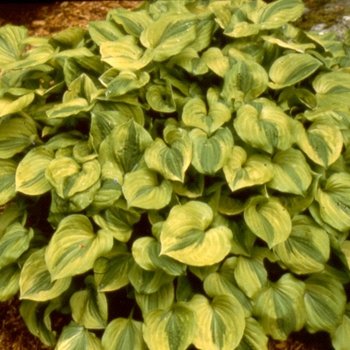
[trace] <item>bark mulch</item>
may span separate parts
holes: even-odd
[[[26,3],[0,4],[0,27],[10,23],[16,25],[24,25],[28,30],[28,35],[45,36],[50,36],[72,26],[80,26],[85,29],[89,21],[98,20],[104,20],[109,10],[116,7],[121,7],[130,8],[138,5],[141,1],[132,0],[127,1],[71,1],[57,2],[49,1],[38,3]],[[49,350],[50,348],[42,344],[39,339],[32,335],[28,330],[19,313],[19,308],[20,302],[16,296],[7,302],[0,303],[0,350]],[[271,340],[269,343],[269,350],[329,350],[333,349],[327,334],[319,333],[314,335],[310,335],[303,331],[291,335],[287,341],[277,341]],[[53,320],[54,325],[58,325],[58,335],[62,325],[61,319]],[[316,0],[308,0],[312,2],[316,2]]]

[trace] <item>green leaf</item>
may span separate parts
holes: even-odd
[[[195,50],[190,47],[186,47],[182,52],[177,55],[173,56],[169,62],[168,66],[176,65],[182,68],[191,74],[196,75],[202,75],[208,72],[208,68],[204,61],[199,56]]]
[[[292,222],[292,231],[288,239],[284,242],[276,245],[273,249],[274,253],[279,257],[285,266],[287,266],[290,271],[297,274],[310,274],[322,271],[330,255],[330,243],[327,233],[310,218],[303,215],[293,217]]]
[[[198,349],[219,349],[228,350],[237,347],[243,336],[245,325],[245,317],[243,308],[236,298],[230,295],[225,295],[217,296],[210,302],[204,295],[197,294],[191,299],[190,303],[197,314],[198,322],[198,328],[193,343]]]
[[[223,55],[222,51],[218,48],[214,47],[211,47],[203,53],[202,58],[206,65],[216,74],[221,77],[224,77],[229,70],[230,66],[229,65],[229,59],[228,57]]]
[[[338,127],[331,122],[324,120],[316,120],[307,129],[299,122],[295,122],[295,125],[293,133],[295,137],[298,146],[307,156],[309,158],[316,163],[326,168],[337,160],[341,153],[343,146],[343,139],[342,134]]]
[[[70,304],[72,315],[73,320],[80,325],[86,328],[91,329],[104,329],[107,324],[107,319],[108,315],[107,310],[107,298],[105,294],[101,292],[96,291],[91,285],[87,289],[80,291],[75,292],[70,299]]]
[[[302,153],[298,150],[291,148],[290,149],[276,153],[272,160],[272,169],[274,175],[270,182],[266,185],[269,187],[279,191],[299,195],[304,195],[311,183],[312,179],[311,170]]]
[[[225,74],[222,95],[227,101],[231,101],[232,99],[240,101],[250,101],[260,96],[266,89],[268,85],[268,76],[264,68],[259,64],[250,60],[239,61],[231,67],[229,71]]]
[[[158,269],[154,271],[148,271],[140,267],[137,263],[133,263],[129,271],[129,278],[130,282],[134,288],[137,293],[150,294],[157,292],[162,286],[167,284],[173,281],[174,277],[169,275],[162,270]]]
[[[210,103],[208,112],[204,101],[199,98],[195,98],[187,102],[183,110],[182,119],[185,124],[189,126],[199,128],[204,131],[209,135],[213,134],[216,130],[220,128],[223,124],[231,119],[231,113],[229,109],[222,103],[218,102]]]
[[[27,300],[23,300],[20,306],[20,313],[28,328],[31,333],[37,337],[39,337],[42,343],[51,347],[55,346],[56,338],[56,332],[51,330],[51,321],[47,314],[46,310],[46,305],[35,301]]]
[[[84,273],[93,267],[95,259],[107,252],[112,248],[113,242],[113,236],[101,230],[96,235],[93,231],[92,225],[87,217],[78,214],[74,214],[66,217],[61,221],[56,231],[52,237],[46,251],[45,258],[48,269],[50,272],[53,280]]]
[[[0,239],[0,270],[5,266],[17,261],[21,254],[27,250],[29,246],[30,242],[34,236],[34,232],[31,227],[29,230],[24,227],[19,222],[15,222],[7,226],[4,233]]]
[[[204,131],[196,128],[191,131],[190,135],[193,145],[192,165],[196,168],[197,171],[203,174],[213,175],[225,165],[232,151],[234,142],[231,131],[226,128],[217,130],[212,136],[208,137]]]
[[[3,302],[8,300],[14,296],[15,295],[16,295],[19,290],[19,281],[21,270],[17,263],[13,263],[15,264],[10,264],[0,269],[0,302]]]
[[[192,143],[186,131],[175,127],[170,130],[167,130],[166,138],[168,145],[161,139],[157,138],[150,147],[147,148],[145,154],[145,160],[148,167],[160,173],[165,179],[184,182],[185,173],[191,162],[192,156]]]
[[[0,118],[5,116],[8,115],[16,113],[21,111],[26,107],[31,104],[34,99],[34,95],[33,93],[29,93],[29,94],[24,95],[15,100],[12,100],[8,98],[4,98],[4,97],[0,99]]]
[[[319,331],[325,331],[331,333],[335,331],[342,322],[342,318],[346,307],[346,296],[342,284],[336,279],[327,274],[321,273],[311,275],[308,279],[305,280],[305,286],[306,286],[304,298],[307,318],[306,324],[306,328],[311,334]]]
[[[132,318],[127,319],[121,318],[117,318],[108,324],[108,325],[102,337],[102,345],[104,350],[113,350],[117,349],[134,350],[146,350],[147,348],[145,343],[143,339],[142,324],[141,322],[130,319]]]
[[[291,53],[277,59],[272,65],[269,72],[269,76],[273,82],[269,84],[270,88],[275,89],[281,89],[285,87],[293,85],[303,80],[309,76],[317,70],[322,64],[320,61],[308,54]]]
[[[47,111],[47,116],[50,118],[66,118],[71,117],[77,115],[81,112],[87,112],[91,110],[93,106],[93,105],[88,103],[87,99],[77,97],[69,101],[61,103],[56,105],[52,108]]]
[[[180,53],[184,48],[196,40],[196,26],[198,22],[195,15],[190,13],[175,14],[170,12],[170,13],[165,14],[156,21],[150,25],[141,33],[140,40],[143,46],[149,49],[153,49],[153,53],[154,55],[153,60],[157,62],[162,62],[175,55]]]
[[[141,33],[147,28],[154,22],[147,12],[148,11],[142,10],[131,12],[126,9],[122,8],[114,8],[108,15],[109,19],[111,18],[117,23],[122,26],[127,33],[136,37],[140,37]]]
[[[239,350],[256,350],[267,349],[268,345],[268,338],[265,334],[260,323],[253,318],[249,316],[245,321],[246,326],[244,332],[243,337],[239,345],[236,349]]]
[[[315,48],[315,45],[312,43],[298,43],[286,41],[276,38],[272,36],[261,36],[262,39],[272,44],[275,44],[282,48],[289,49],[296,51],[300,53],[305,53],[305,50]]]
[[[147,101],[151,108],[156,111],[166,113],[172,113],[176,111],[176,105],[173,97],[173,93],[171,85],[167,82],[166,86],[158,85],[152,85],[147,89],[146,96]]]
[[[254,299],[253,312],[254,316],[258,319],[263,328],[266,335],[271,335],[274,339],[283,340],[287,339],[290,333],[294,331],[298,331],[304,326],[306,318],[304,303],[304,294],[305,286],[303,282],[298,280],[288,273],[283,275],[277,282],[271,283],[258,292]]]
[[[107,209],[93,216],[94,222],[107,232],[110,232],[116,240],[123,242],[127,242],[130,238],[133,231],[133,225],[140,220],[140,214],[133,210],[128,209],[126,204],[124,200],[119,200]]]
[[[36,301],[45,301],[53,299],[61,295],[66,290],[67,290],[71,283],[71,277],[67,277],[53,281],[51,281],[51,276],[47,268],[45,261],[45,252],[46,248],[43,248],[30,255],[30,256],[26,261],[21,271],[20,284],[20,299],[28,299]]]
[[[235,145],[229,159],[223,169],[227,182],[232,192],[233,192],[245,187],[249,187],[266,183],[272,179],[274,175],[270,158],[264,155],[254,154],[248,158],[245,149]]]
[[[84,38],[84,33],[85,33],[84,29],[79,26],[73,26],[75,27],[70,27],[58,33],[51,36],[48,42],[51,45],[55,48],[58,47],[64,50],[77,48]]]
[[[192,201],[182,205],[174,206],[163,226],[160,239],[162,248],[160,254],[169,256],[185,264],[200,266],[211,265],[216,263],[222,261],[231,249],[232,232],[228,227],[221,225],[211,227],[214,218],[212,209],[206,204],[201,202]]]
[[[28,152],[19,164],[16,173],[16,191],[32,196],[36,195],[40,195],[52,189],[50,183],[45,176],[45,172],[50,163],[54,158],[54,152],[51,150],[43,146],[35,148]]]
[[[128,203],[128,207],[135,207],[145,209],[160,209],[166,206],[170,202],[172,193],[172,187],[170,181],[163,179],[160,184],[156,172],[149,169],[140,169],[125,175],[124,179],[124,183],[122,187],[123,194]]]
[[[175,349],[180,350],[185,350],[192,342],[197,329],[197,320],[196,313],[188,303],[181,302],[174,304],[166,310],[156,309],[151,311],[145,316],[143,330],[144,339],[150,350],[156,350],[160,349],[169,350]]]
[[[159,290],[155,292],[150,294],[142,293],[135,292],[135,296],[137,303],[140,308],[142,312],[143,318],[152,310],[156,309],[160,309],[164,310],[171,307],[174,301],[174,287],[173,282],[165,285],[161,286]]]
[[[26,148],[32,144],[37,136],[36,126],[34,121],[32,118],[18,117],[14,117],[12,118],[3,120],[0,124],[0,159],[9,159],[14,155],[21,152]]]
[[[250,204],[244,211],[244,218],[248,226],[252,232],[266,242],[270,248],[271,248],[277,244],[285,241],[289,237],[292,228],[292,224],[290,216],[288,212],[281,204],[278,198],[270,198],[268,199],[262,196],[255,197],[252,197]]]
[[[273,153],[275,149],[282,150],[286,150],[291,147],[291,146],[294,141],[292,135],[292,120],[284,113],[282,109],[276,106],[268,105],[263,106],[260,111],[250,105],[243,105],[237,112],[237,116],[234,122],[234,126],[238,134],[243,141],[256,148],[264,150],[269,153]]]
[[[101,342],[94,333],[90,332],[82,326],[79,325],[74,322],[70,322],[70,324],[64,327],[62,332],[59,338],[56,346],[56,350],[78,350],[82,349],[87,350],[102,350]]]
[[[153,57],[153,52],[148,50],[144,52],[137,44],[138,43],[137,39],[132,36],[121,36],[118,40],[116,40],[103,42],[100,47],[101,61],[107,62],[111,66],[116,69],[120,71],[129,69],[133,69],[138,70],[144,67],[152,61]]]
[[[256,294],[264,287],[267,281],[267,272],[264,267],[263,263],[256,259],[251,258],[247,257],[239,256],[237,260],[237,264],[234,273],[235,278],[239,287],[249,298],[253,299]]]
[[[115,41],[124,36],[122,32],[114,22],[110,21],[104,21],[106,20],[102,21],[89,21],[88,26],[88,31],[92,39],[96,44],[96,45],[101,46],[101,44],[108,41],[112,42]]]
[[[3,66],[8,63],[14,62],[20,59],[21,55],[25,48],[25,46],[22,42],[27,36],[27,29],[22,26],[14,26],[9,24],[0,28],[0,66]]]
[[[350,192],[350,175],[347,173],[335,173],[328,178],[324,186],[317,189],[316,198],[320,206],[320,214],[323,220],[328,224],[340,231],[345,232],[350,229],[350,202],[349,198]]]
[[[59,196],[64,199],[68,199],[77,193],[82,192],[86,190],[97,182],[100,176],[100,166],[98,160],[92,160],[79,165],[74,159],[67,157],[60,157],[51,161],[49,165],[46,168],[45,174],[48,181],[54,188]]]
[[[0,159],[0,206],[5,204],[15,197],[16,192],[15,187],[15,176],[17,164],[14,160],[10,159]]]
[[[346,307],[346,309],[342,319],[342,322],[337,328],[331,335],[332,340],[332,344],[335,349],[336,350],[346,350],[347,347],[350,341],[350,304],[348,303]]]

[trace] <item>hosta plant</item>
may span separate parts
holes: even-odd
[[[309,333],[329,332],[335,350],[346,350],[350,341],[350,304],[347,295],[350,279],[350,243],[348,239],[350,221],[350,33],[343,42],[335,41],[335,35],[304,32],[290,24],[303,14],[302,0],[279,0],[267,4],[260,0],[160,0],[141,3],[135,10],[113,9],[104,21],[91,21],[86,31],[76,26],[51,37],[28,37],[26,28],[8,25],[0,28],[0,204],[5,208],[0,217],[0,300],[5,301],[18,293],[22,302],[20,311],[30,331],[44,343],[60,350],[98,350],[267,349],[268,339],[286,340],[291,333],[306,329]],[[70,320],[58,335],[52,326],[52,318],[60,313]]]

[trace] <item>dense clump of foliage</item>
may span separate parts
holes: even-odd
[[[350,34],[340,43],[330,34],[307,33],[290,25],[304,12],[302,0],[280,0],[267,4],[260,0],[199,1],[195,0],[145,2],[133,11],[113,9],[105,21],[90,22],[87,32],[76,26],[51,37],[27,37],[25,28],[7,25],[0,29],[0,204],[6,207],[0,217],[0,300],[4,301],[19,292],[22,300],[21,313],[31,332],[56,349],[157,349],[267,349],[268,336],[282,340],[303,328],[312,333],[327,331],[336,350],[345,349],[350,342],[350,308],[346,293],[350,280],[350,243],[347,239],[350,226]],[[51,325],[51,315],[58,312],[72,317],[57,340]]]

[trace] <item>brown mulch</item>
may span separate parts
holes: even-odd
[[[23,25],[28,28],[28,35],[46,36],[50,36],[72,26],[80,26],[85,29],[89,21],[105,19],[107,12],[113,8],[123,6],[121,7],[130,8],[138,5],[141,1],[132,0],[128,1],[75,1],[30,3],[0,4],[0,27],[10,23],[16,25]],[[48,350],[50,348],[42,344],[39,339],[33,336],[27,329],[19,313],[19,308],[20,302],[17,297],[0,304],[0,350]],[[328,335],[323,334],[310,336],[304,332],[300,332],[292,335],[287,341],[277,341],[271,340],[269,343],[269,350],[327,350],[332,349],[330,344]],[[306,1],[314,2],[317,0],[307,0]]]

